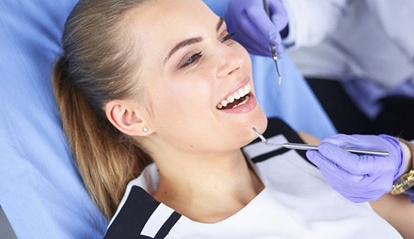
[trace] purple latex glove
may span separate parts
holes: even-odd
[[[271,56],[270,43],[274,44],[279,58],[282,55],[284,50],[282,44],[281,36],[279,32],[287,26],[288,22],[288,15],[282,0],[268,0],[271,21],[264,10],[263,0],[229,0],[229,5],[225,17],[229,33],[235,33],[234,39],[244,46],[250,53],[265,56]]]
[[[324,177],[332,187],[346,198],[354,202],[365,202],[375,200],[391,190],[393,182],[402,175],[405,169],[405,160],[403,150],[399,142],[396,138],[386,135],[381,135],[377,136],[371,135],[349,135],[339,134],[323,140],[318,147],[319,151],[307,151],[306,154],[309,160],[315,164],[321,171]],[[389,151],[389,156],[360,155],[351,153],[341,149],[345,147]]]

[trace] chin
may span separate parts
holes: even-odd
[[[262,120],[258,123],[256,128],[259,132],[263,133],[267,128],[268,124],[268,120],[266,116],[267,115],[264,115],[264,119]]]
[[[263,133],[266,129],[268,124],[268,120],[267,117],[263,111],[259,106],[257,109],[257,110],[253,116],[252,115],[251,121],[249,126],[250,126],[251,133],[256,137],[257,137],[256,135],[251,128],[254,127],[261,133]]]

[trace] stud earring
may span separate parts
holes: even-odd
[[[149,130],[147,126],[144,126],[142,129],[143,132],[148,132],[148,130]]]

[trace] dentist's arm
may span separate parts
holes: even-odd
[[[336,29],[341,22],[343,16],[347,14],[347,12],[350,7],[351,0],[311,0],[313,1],[305,0],[284,0],[285,6],[287,10],[289,18],[289,34],[285,40],[289,44],[294,44],[294,47],[306,47],[314,46],[320,43]]]

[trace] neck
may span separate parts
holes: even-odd
[[[241,209],[246,205],[263,189],[263,185],[258,177],[250,168],[241,151],[241,150],[234,151],[236,152],[210,158],[201,157],[178,161],[170,160],[157,164],[160,174],[160,183],[154,197],[158,200],[174,209],[178,212],[194,220],[202,222],[216,222],[224,219],[232,215]]]

